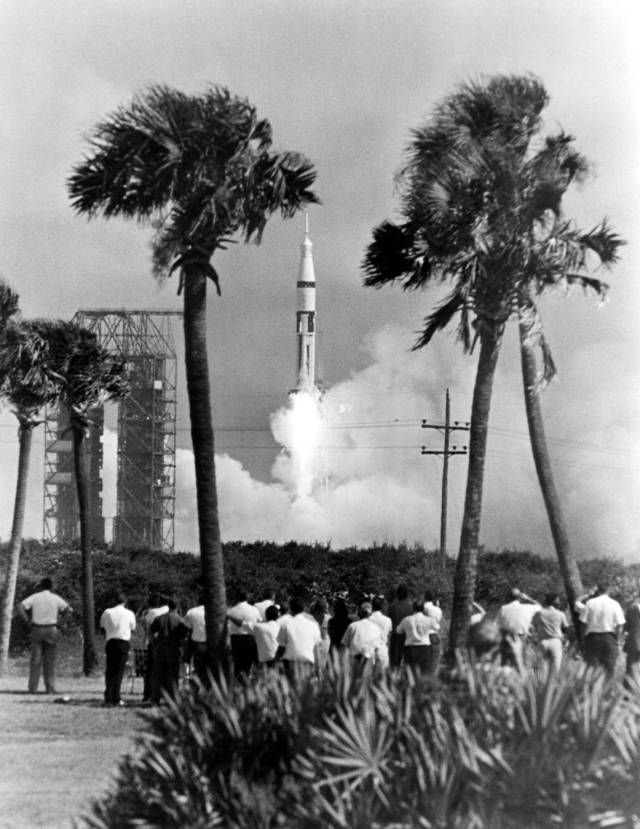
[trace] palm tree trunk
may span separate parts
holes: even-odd
[[[184,305],[184,326],[186,373],[195,468],[199,536],[206,633],[210,667],[226,669],[226,598],[223,555],[220,535],[215,466],[214,436],[212,419],[206,334],[206,275],[197,267],[185,269]]]
[[[90,545],[88,476],[85,449],[85,423],[76,421],[72,418],[71,427],[73,444],[74,464],[80,521],[81,574],[83,642],[83,672],[85,676],[90,676],[95,670],[97,662],[97,656],[95,642],[95,611],[92,557]]]
[[[454,591],[449,646],[451,652],[466,645],[467,637],[475,592],[478,552],[478,544],[481,515],[487,436],[493,383],[502,337],[502,327],[488,326],[481,333],[481,344],[473,395],[470,429],[468,474],[460,546],[454,578]]]
[[[545,435],[543,418],[537,386],[537,368],[534,352],[527,342],[528,328],[521,319],[519,326],[521,360],[526,412],[531,446],[538,478],[546,509],[560,569],[576,634],[579,638],[579,619],[575,606],[576,600],[583,592],[580,572],[572,553],[558,493],[556,489]]]
[[[8,667],[10,637],[22,540],[27,489],[27,483],[32,440],[33,424],[21,422],[19,428],[19,452],[18,469],[11,536],[9,548],[9,557],[4,588],[2,595],[2,604],[0,622],[0,675],[6,675]]]

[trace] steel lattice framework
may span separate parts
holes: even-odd
[[[175,533],[175,471],[177,392],[177,362],[172,327],[173,320],[183,315],[178,311],[124,310],[79,310],[73,320],[95,333],[103,346],[126,363],[131,388],[130,393],[118,406],[117,462],[117,512],[114,523],[113,540],[115,546],[147,546],[157,549],[173,550]],[[44,539],[69,543],[78,536],[78,515],[70,440],[66,437],[67,421],[64,411],[57,410],[46,413],[45,434]],[[89,464],[91,525],[93,541],[103,542],[105,537],[102,514],[103,416],[101,411],[93,413],[91,420],[95,425],[87,449]]]

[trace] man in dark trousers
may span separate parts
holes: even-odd
[[[120,696],[122,680],[125,672],[130,646],[131,635],[136,627],[136,619],[134,613],[126,607],[126,598],[123,593],[117,592],[115,606],[106,609],[102,614],[100,621],[100,627],[104,632],[106,641],[105,648],[106,656],[104,704],[109,707],[125,705]]]
[[[152,644],[153,654],[151,693],[151,699],[154,704],[160,704],[164,692],[172,699],[176,698],[178,687],[182,643],[189,633],[189,629],[180,615],[176,612],[176,603],[171,597],[167,601],[169,611],[156,617],[150,625],[150,639]]]
[[[626,637],[624,645],[624,650],[626,654],[626,673],[627,677],[635,674],[636,681],[640,683],[640,672],[637,667],[640,663],[640,599],[636,596],[629,606],[625,616],[626,620],[625,625]]]
[[[43,673],[46,694],[56,693],[55,684],[55,664],[57,644],[59,636],[58,622],[60,613],[71,612],[67,602],[52,591],[52,582],[50,578],[44,578],[40,583],[37,592],[29,596],[19,604],[18,611],[25,622],[31,627],[31,653],[28,686],[29,693],[37,693],[41,669]]]

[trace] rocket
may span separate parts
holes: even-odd
[[[296,336],[297,344],[297,381],[295,391],[316,389],[315,365],[316,335],[316,285],[312,251],[312,243],[309,237],[308,213],[305,218],[305,232],[304,239],[301,245],[301,256],[297,284]]]

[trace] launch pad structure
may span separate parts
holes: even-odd
[[[149,547],[154,549],[173,550],[175,538],[177,379],[177,362],[171,321],[182,316],[181,311],[125,310],[92,309],[77,311],[74,321],[96,334],[101,345],[125,363],[130,386],[130,394],[118,404],[116,512],[113,528],[112,541],[115,547]],[[72,543],[79,537],[79,523],[71,440],[68,430],[68,416],[62,406],[47,410],[45,421],[45,461],[43,535],[45,541]],[[93,543],[105,543],[105,523],[102,513],[103,491],[103,448],[104,412],[101,408],[90,415],[92,426],[87,444],[87,457],[89,477],[90,536]]]

